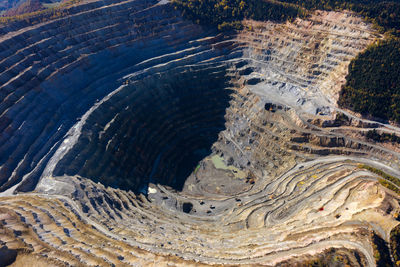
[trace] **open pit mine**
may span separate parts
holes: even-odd
[[[376,266],[376,250],[389,242],[391,230],[398,225],[399,199],[397,194],[381,185],[382,173],[395,178],[400,177],[400,148],[367,140],[362,133],[372,129],[400,135],[400,129],[394,126],[364,119],[356,114],[339,108],[336,103],[351,60],[369,45],[383,37],[369,24],[352,12],[314,11],[312,16],[283,23],[244,21],[245,28],[237,33],[224,34],[186,19],[169,2],[150,0],[107,0],[83,2],[69,7],[69,15],[31,25],[18,21],[0,26],[0,266],[171,266],[201,266],[208,265],[245,266],[302,266],[312,259],[332,259],[332,266]]]

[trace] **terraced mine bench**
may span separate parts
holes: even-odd
[[[1,27],[0,53],[0,246],[17,264],[28,260],[41,265],[101,266],[150,265],[206,265],[211,264],[242,265],[293,265],[314,257],[338,255],[354,265],[375,265],[373,240],[375,235],[388,242],[399,211],[398,195],[379,184],[380,175],[360,166],[371,166],[399,178],[399,150],[372,143],[361,136],[361,132],[371,128],[400,133],[397,127],[364,120],[337,107],[336,102],[351,59],[380,36],[366,23],[351,12],[315,12],[311,17],[284,23],[245,21],[245,30],[226,35],[186,20],[170,4],[144,0],[123,1],[95,1],[71,7],[67,16],[30,26],[16,22]]]

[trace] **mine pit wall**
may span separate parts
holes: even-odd
[[[326,12],[318,11],[306,20],[296,19],[294,23],[278,24],[269,22],[265,23],[250,21],[246,22],[247,27],[251,29],[240,34],[238,39],[245,43],[248,48],[244,50],[244,57],[252,60],[255,73],[253,77],[263,81],[264,92],[260,92],[259,88],[255,87],[252,91],[256,93],[260,93],[270,97],[270,101],[280,101],[294,107],[300,106],[305,112],[317,113],[316,108],[326,106],[335,106],[339,91],[345,80],[349,61],[361,51],[378,36],[368,24],[352,13]]]
[[[75,14],[92,10],[102,8],[107,5],[110,5],[122,2],[124,1],[119,0],[106,0],[96,1],[91,0],[82,2],[77,5],[70,6],[66,7],[64,11],[67,10],[67,13],[71,16]],[[18,20],[18,19],[5,24],[0,25],[0,35],[6,37],[14,35],[16,31],[24,30],[28,30],[39,27],[44,24],[48,24],[50,22],[36,23],[33,25],[27,20]],[[37,19],[41,17],[39,15],[34,21],[38,21]],[[151,3],[156,4],[157,2],[156,0]],[[43,16],[47,16],[48,20],[48,14],[43,14]],[[54,18],[52,22],[53,22],[58,20]]]
[[[211,153],[210,149],[213,143],[217,141],[219,132],[225,129],[225,110],[229,105],[230,98],[229,79],[226,75],[226,66],[219,64],[205,64],[200,66],[179,67],[132,82],[93,112],[87,119],[82,129],[82,134],[77,143],[71,150],[56,166],[53,175],[57,176],[78,174],[83,177],[117,188],[136,191],[143,187],[147,190],[148,182],[168,185],[178,190],[182,189],[185,180],[195,168],[200,160]]]
[[[252,62],[251,68],[242,68],[237,72],[246,78],[252,88],[251,81],[256,80],[253,91],[262,97],[262,102],[274,99],[295,107],[300,101],[306,111],[315,112],[320,104],[328,104],[322,93],[340,84],[331,80],[332,72],[343,78],[343,68],[352,57],[372,40],[368,27],[350,14],[336,14],[335,23],[328,21],[322,22],[329,14],[315,15],[308,23],[300,20],[294,24],[278,25],[271,23],[248,22],[254,30],[246,31],[239,36],[236,50],[231,42],[225,42],[223,38],[179,18],[170,6],[151,6],[155,2],[136,1],[115,4],[98,9],[79,12],[78,8],[76,14],[39,26],[3,41],[4,50],[0,52],[4,59],[0,63],[4,70],[0,75],[3,80],[1,126],[4,133],[0,138],[3,154],[12,156],[1,158],[0,183],[2,192],[25,179],[17,190],[28,191],[34,188],[47,163],[60,145],[63,137],[82,115],[97,101],[115,89],[131,76],[138,79],[155,72],[164,71],[185,64],[195,64],[200,61],[219,61],[242,57]],[[249,161],[242,157],[234,161],[243,168]],[[346,26],[359,31],[354,37],[349,37]],[[66,172],[71,175],[79,173],[80,168],[76,166]],[[339,20],[345,25],[336,29],[334,25]],[[15,42],[17,46],[8,46],[8,42]],[[56,174],[61,175],[66,171],[58,170]],[[259,89],[261,85],[269,90]],[[223,45],[212,45],[219,42]]]
[[[39,177],[45,172],[34,194],[0,199],[0,207],[7,220],[9,247],[18,246],[47,259],[91,265],[124,264],[164,264],[170,261],[194,265],[193,260],[207,263],[254,264],[270,264],[308,253],[317,254],[331,247],[342,247],[359,251],[368,265],[373,265],[372,248],[363,230],[372,228],[385,235],[397,222],[380,207],[388,204],[393,211],[399,210],[398,202],[376,183],[376,177],[357,168],[357,161],[372,164],[389,161],[399,156],[375,146],[340,136],[309,122],[319,111],[330,112],[335,108],[324,95],[334,96],[339,83],[334,77],[343,77],[350,58],[372,41],[375,35],[360,19],[346,13],[322,13],[304,21],[281,25],[250,22],[255,30],[246,30],[236,37],[225,37],[184,20],[168,5],[153,6],[154,2],[122,2],[93,11],[89,10],[39,26],[15,36],[13,42],[23,42],[21,47],[11,47],[3,40],[2,80],[0,152],[1,175],[2,191],[16,185],[20,191],[28,191],[34,188]],[[152,106],[142,105],[150,99],[153,105],[163,108],[164,114],[154,114],[154,120],[169,122],[175,127],[184,129],[190,124],[215,124],[217,129],[209,140],[213,141],[218,131],[218,139],[210,149],[235,167],[252,173],[255,183],[234,194],[210,192],[200,186],[196,196],[174,192],[164,186],[151,184],[152,193],[147,198],[142,195],[96,183],[100,181],[106,184],[110,174],[126,178],[136,171],[125,163],[132,160],[142,163],[143,169],[137,172],[134,185],[122,185],[134,190],[154,177],[164,181],[173,180],[167,174],[155,171],[153,177],[154,162],[163,149],[146,140],[144,147],[125,141],[125,134],[146,123],[143,119],[135,124],[133,117],[152,112]],[[178,94],[191,99],[190,82],[198,82],[193,90],[205,92],[194,105],[173,111],[168,108]],[[183,155],[174,151],[163,164],[176,168]],[[103,158],[104,154],[109,161],[120,160],[117,175]],[[154,125],[147,125],[152,139],[158,137]],[[193,205],[190,215],[182,211],[185,202]],[[62,151],[69,140],[77,140],[68,150]],[[215,81],[215,86],[204,86],[206,79]],[[132,153],[136,150],[151,150],[150,154]],[[127,148],[119,151],[109,151],[110,146]],[[198,142],[194,131],[188,142]],[[217,110],[208,110],[221,98]],[[158,143],[163,142],[164,132],[159,132]],[[79,124],[79,131],[69,131]],[[204,109],[204,113],[198,114],[197,108]]]
[[[378,37],[372,28],[353,13],[323,12],[316,12],[311,18],[304,20],[297,19],[294,23],[277,24],[270,22],[245,21],[245,30],[236,37],[243,51],[242,59],[246,59],[247,64],[233,72],[238,81],[231,105],[227,111],[227,129],[221,133],[219,141],[214,144],[214,151],[239,168],[247,170],[261,180],[270,181],[279,176],[298,163],[322,156],[335,155],[364,156],[374,155],[393,167],[399,160],[399,155],[352,138],[334,134],[309,123],[311,117],[320,116],[325,121],[334,115],[337,95],[344,80],[350,60]]]
[[[62,141],[65,134],[96,101],[101,99],[126,81],[125,75],[137,72],[159,65],[157,71],[212,58],[217,58],[229,51],[229,44],[223,45],[221,49],[213,49],[213,44],[224,39],[213,32],[205,30],[179,17],[177,12],[170,6],[159,6],[150,1],[129,1],[104,7],[100,9],[81,12],[77,9],[77,14],[41,25],[20,34],[12,32],[12,37],[1,42],[0,82],[2,80],[0,104],[0,149],[1,153],[0,190],[3,191],[19,183],[18,191],[29,191],[34,188],[48,161],[53,155]],[[175,63],[178,58],[182,63]]]

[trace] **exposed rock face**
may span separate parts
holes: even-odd
[[[282,265],[305,260],[308,254],[334,253],[337,249],[354,264],[375,265],[369,232],[373,230],[385,239],[397,222],[393,216],[400,208],[395,196],[377,182],[377,175],[357,167],[359,163],[366,163],[395,176],[399,173],[399,154],[361,139],[359,133],[374,124],[346,113],[349,119],[343,124],[335,120],[337,92],[343,82],[350,59],[378,37],[370,27],[352,13],[318,12],[308,19],[282,24],[246,21],[247,29],[236,35],[226,36],[184,20],[169,4],[138,0],[119,2],[93,2],[74,7],[71,16],[28,27],[22,25],[4,26],[0,40],[0,94],[0,210],[1,240],[9,251],[19,250],[17,261],[29,258],[54,264],[89,265],[150,265],[253,264]],[[398,128],[377,124],[382,130],[399,132]]]

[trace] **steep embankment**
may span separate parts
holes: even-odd
[[[340,255],[353,265],[374,265],[372,231],[388,241],[399,209],[396,196],[378,183],[379,175],[361,167],[360,163],[378,168],[395,177],[399,172],[399,154],[393,150],[368,142],[361,133],[373,127],[399,133],[399,129],[345,115],[335,105],[350,60],[378,37],[371,27],[352,13],[316,12],[312,17],[285,23],[245,21],[245,30],[235,35],[223,35],[185,20],[168,4],[138,0],[118,2],[94,2],[75,7],[69,16],[29,27],[3,28],[4,35],[0,37],[0,79],[1,83],[0,114],[0,205],[1,239],[10,258],[18,251],[17,262],[29,259],[61,265],[150,265],[251,264],[290,264],[307,260],[309,254]]]

